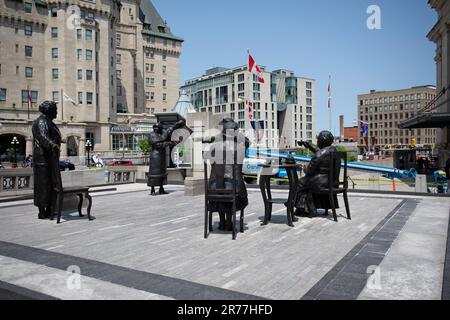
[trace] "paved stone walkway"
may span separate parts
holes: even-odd
[[[169,186],[170,195],[159,197],[151,197],[146,187],[138,184],[119,187],[117,192],[97,193],[93,195],[93,214],[97,219],[91,223],[85,218],[78,218],[76,213],[66,213],[62,224],[37,220],[36,210],[30,201],[0,204],[0,281],[62,299],[288,299],[297,300],[303,298],[328,299],[382,299],[411,298],[440,299],[444,265],[450,200],[433,198],[409,199],[383,196],[351,195],[350,202],[353,220],[346,220],[344,210],[339,210],[340,219],[336,224],[330,217],[302,218],[293,229],[286,226],[285,207],[274,207],[273,223],[264,227],[260,225],[264,212],[261,196],[257,190],[249,190],[250,205],[246,211],[246,231],[233,242],[229,233],[213,232],[208,240],[203,239],[204,197],[184,198],[182,187]],[[381,270],[381,290],[368,290],[364,287],[370,275],[367,269],[373,261]],[[70,290],[66,284],[70,276],[66,271],[69,266],[79,266],[82,276],[80,290]],[[381,250],[375,260],[355,261],[364,251],[373,248]],[[343,295],[330,289],[340,282],[353,294]],[[429,272],[417,273],[418,265],[428,268]],[[420,283],[429,284],[427,291],[421,290]],[[275,191],[281,197],[286,196],[286,191]],[[342,279],[342,274],[353,277]],[[410,282],[415,274],[415,284]],[[219,219],[215,216],[216,228]]]

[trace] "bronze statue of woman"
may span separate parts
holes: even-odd
[[[62,183],[59,164],[61,141],[62,143],[61,135],[59,130],[53,121],[57,116],[57,103],[50,101],[45,101],[40,105],[39,110],[41,114],[33,124],[32,128],[33,138],[33,161],[34,183],[34,205],[39,208],[39,219],[46,219],[50,217],[51,211],[55,209],[56,200],[59,193],[62,192]]]
[[[176,145],[176,142],[171,141],[172,132],[186,125],[184,121],[179,121],[176,125],[164,131],[163,125],[160,122],[153,127],[154,132],[150,134],[149,141],[151,145],[152,149],[150,156],[150,163],[148,181],[148,186],[151,187],[151,195],[156,196],[155,187],[159,187],[159,194],[162,195],[167,194],[164,189],[164,185],[167,185],[167,163],[166,156],[167,158],[166,150],[170,147]]]

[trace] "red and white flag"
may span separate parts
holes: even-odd
[[[31,108],[32,108],[32,97],[30,89],[28,87],[28,107]]]
[[[252,121],[253,119],[253,103],[251,101],[247,100],[246,99],[247,110],[249,114],[249,120]]]
[[[256,65],[256,63],[251,54],[249,52],[249,62],[248,64],[249,72],[253,74],[257,75],[259,84],[260,83],[264,83],[264,77],[263,79],[262,73],[258,65]]]

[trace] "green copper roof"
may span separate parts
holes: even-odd
[[[180,37],[175,36],[171,34],[163,33],[158,32],[144,29],[142,31],[143,34],[159,37],[174,40],[182,42],[184,42],[184,39]]]

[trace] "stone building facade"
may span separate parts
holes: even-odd
[[[256,75],[250,75],[246,66],[229,69],[225,68],[214,68],[206,71],[206,75],[187,81],[180,89],[187,93],[198,112],[210,112],[214,114],[229,114],[239,124],[242,129],[249,129],[249,115],[246,101],[251,101],[253,105],[252,120],[258,122],[262,120],[265,133],[258,136],[254,133],[254,143],[264,148],[296,148],[296,141],[304,140],[315,143],[316,139],[316,80],[298,77],[292,71],[280,70],[269,72],[264,67],[260,66],[264,83],[258,83]]]
[[[152,113],[172,109],[178,98],[178,60],[181,53],[182,39],[175,37],[149,0],[72,0],[63,2],[58,0],[0,0],[0,120],[2,124],[0,131],[0,142],[4,150],[10,135],[20,135],[23,142],[22,153],[31,154],[31,124],[38,115],[38,107],[45,99],[58,102],[58,117],[56,121],[67,143],[62,152],[63,156],[85,155],[85,140],[91,140],[96,151],[108,151],[113,149],[113,139],[118,140],[114,128],[125,124],[133,128],[135,122],[142,128],[149,128],[156,121]],[[154,77],[155,86],[151,87],[154,99],[146,99],[146,72],[146,53],[149,48],[153,48],[154,69],[159,71]],[[120,149],[136,149],[132,131],[128,134],[121,133],[122,142],[114,145]]]
[[[436,96],[436,88],[433,86],[419,86],[419,87],[390,91],[376,91],[374,90],[367,94],[358,95],[357,100],[357,110],[359,123],[363,122],[368,125],[369,135],[362,136],[360,129],[359,131],[358,142],[361,149],[367,148],[367,142],[379,149],[383,149],[387,146],[407,147],[415,143],[432,147],[436,144],[436,129],[423,129],[403,130],[398,128],[401,122],[413,117],[430,103]],[[369,137],[368,141],[364,141],[366,136]]]

